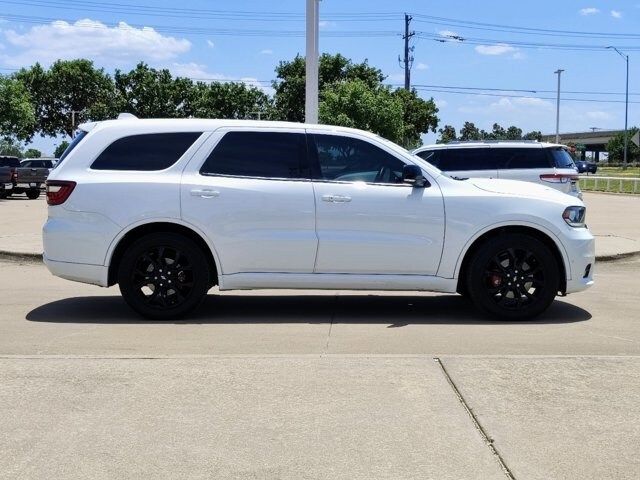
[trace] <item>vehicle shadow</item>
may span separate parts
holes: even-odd
[[[39,306],[28,313],[25,319],[35,322],[107,324],[163,323],[180,324],[206,324],[315,323],[388,324],[390,329],[415,324],[560,324],[587,321],[592,317],[589,311],[557,299],[545,313],[535,319],[523,322],[508,322],[496,320],[478,313],[464,298],[458,295],[419,296],[399,295],[395,296],[360,294],[318,295],[215,295],[209,294],[197,312],[186,319],[157,322],[145,320],[135,314],[124,302],[120,296],[100,296],[67,298]]]

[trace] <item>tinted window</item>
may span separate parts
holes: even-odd
[[[166,169],[176,162],[202,133],[200,132],[182,132],[178,133],[145,134],[130,136],[118,139],[106,148],[93,163],[90,168],[100,170],[122,170],[153,171]]]
[[[20,160],[16,157],[0,157],[0,166],[5,167],[12,167],[12,168],[21,166],[20,165]]]
[[[441,168],[440,155],[441,151],[437,150],[428,151],[430,150],[427,150],[417,153],[417,155],[432,165],[436,166],[437,168]]]
[[[569,153],[564,149],[560,147],[556,148],[551,148],[547,149],[552,158],[554,165],[558,168],[575,168],[573,160]]]
[[[338,181],[362,181],[372,183],[402,183],[402,173],[405,163],[383,150],[365,141],[353,138],[330,135],[313,135],[317,152],[319,167],[319,178]]]
[[[305,169],[303,163],[306,163],[306,134],[269,132],[228,132],[221,140],[209,156],[200,170],[200,174],[212,174],[253,177],[276,178],[308,178],[308,169]]]
[[[550,164],[546,155],[542,148],[494,148],[490,150],[497,163],[497,169],[521,169],[544,168],[549,168]]]
[[[496,169],[496,164],[495,159],[491,156],[488,148],[454,148],[441,151],[441,156],[439,168],[444,171],[484,170]]]

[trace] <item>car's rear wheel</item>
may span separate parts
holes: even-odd
[[[550,249],[540,240],[524,234],[508,234],[487,240],[475,253],[468,270],[467,287],[470,296],[476,306],[486,313],[503,320],[523,320],[537,316],[549,307],[558,292],[559,286],[559,269],[554,256]]]
[[[201,249],[189,239],[174,233],[154,233],[143,237],[132,244],[127,250],[121,259],[118,271],[118,281],[120,290],[125,301],[139,314],[149,319],[167,320],[183,317],[198,307],[204,298],[209,288],[209,275],[207,259]]]
[[[30,199],[37,199],[40,195],[40,190],[28,190],[26,193],[27,197]]]

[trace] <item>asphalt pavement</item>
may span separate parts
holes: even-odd
[[[548,311],[532,322],[500,322],[481,316],[458,295],[406,292],[296,291],[210,292],[200,311],[187,321],[151,322],[138,318],[123,302],[116,287],[105,289],[55,278],[35,258],[33,242],[43,218],[43,200],[0,203],[0,248],[9,237],[17,245],[33,245],[25,257],[8,254],[0,259],[0,479],[94,478],[347,479],[640,479],[640,266],[640,256],[619,257],[617,246],[608,262],[596,263],[594,288],[556,300]],[[586,195],[590,227],[598,237],[637,241],[640,236],[636,197]],[[12,230],[6,212],[28,212],[30,226],[21,233]]]

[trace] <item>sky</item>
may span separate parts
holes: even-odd
[[[640,0],[539,0],[535,2],[451,0],[437,1],[321,0],[320,5],[320,52],[340,53],[356,62],[367,61],[387,75],[386,84],[403,86],[404,74],[397,57],[403,52],[404,13],[411,14],[413,61],[410,79],[423,98],[434,98],[439,110],[440,127],[448,123],[459,129],[466,120],[488,130],[496,122],[505,127],[515,125],[526,131],[555,132],[557,69],[563,69],[560,132],[584,131],[591,128],[616,129],[624,127],[625,60],[606,46],[614,46],[630,57],[629,126],[640,124]],[[271,92],[269,86],[278,62],[305,53],[305,0],[260,1],[256,0],[188,0],[176,1],[89,0],[0,0],[0,73],[8,74],[37,62],[47,66],[58,59],[88,58],[107,71],[132,68],[141,60],[155,67],[169,69],[176,75],[205,80],[241,80]],[[58,140],[35,138],[33,146],[50,154]],[[427,143],[434,142],[438,135],[428,134],[422,139]]]

